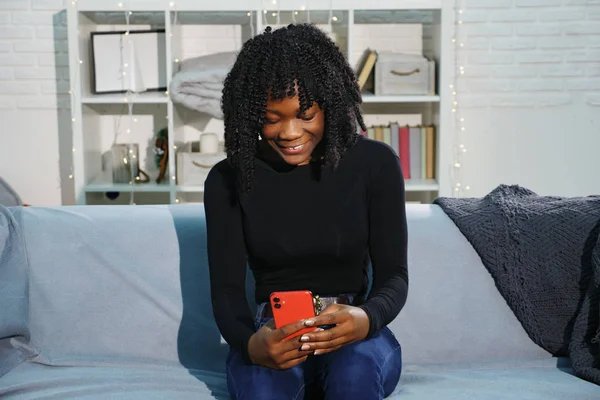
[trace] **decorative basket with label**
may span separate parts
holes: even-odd
[[[222,151],[215,153],[202,153],[195,150],[190,143],[181,151],[178,151],[176,159],[177,181],[177,185],[196,186],[203,186],[206,179],[211,168],[215,166],[217,163],[226,158],[226,154]]]
[[[421,55],[389,52],[378,52],[375,67],[375,95],[435,95],[435,62],[429,60]]]

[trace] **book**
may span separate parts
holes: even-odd
[[[384,128],[383,126],[383,142],[390,146],[391,146],[391,130],[389,126],[385,126]]]
[[[421,127],[409,127],[410,159],[410,167],[411,179],[422,179],[421,168]]]
[[[399,156],[399,127],[398,123],[392,123],[390,126],[391,148],[392,147],[398,156]]]
[[[421,128],[421,166],[420,164],[421,175],[422,179],[426,179],[427,169],[426,171],[427,159],[427,129],[424,125]]]
[[[377,54],[375,50],[367,50],[368,54],[366,58],[362,68],[358,76],[358,85],[361,90],[364,86],[369,76],[373,70],[377,58]]]
[[[393,122],[388,125],[375,125],[367,128],[367,136],[372,139],[385,143],[391,147],[399,157],[403,174],[406,180],[431,179],[436,179],[437,155],[436,151],[437,145],[436,129],[434,125],[406,125],[400,126],[397,122]]]
[[[383,126],[377,126],[374,128],[375,134],[375,140],[383,142]]]
[[[411,179],[410,160],[410,145],[409,126],[403,126],[399,128],[399,148],[401,165],[403,173],[405,179]]]
[[[435,131],[433,126],[427,126],[426,130],[427,134],[426,141],[427,139],[427,144],[426,155],[427,159],[426,172],[426,179],[435,179],[435,172],[434,174],[435,166],[435,144],[436,146],[435,139]]]
[[[372,127],[368,127],[367,132],[367,134],[368,138],[373,139],[375,139],[375,135],[374,128]]]

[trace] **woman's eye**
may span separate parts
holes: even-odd
[[[301,116],[300,118],[305,121],[310,121],[314,119],[315,115],[311,115],[309,116]]]
[[[266,123],[272,125],[277,123],[279,121],[275,120],[272,120],[267,118],[266,121]]]

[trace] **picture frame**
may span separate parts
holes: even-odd
[[[151,30],[110,31],[99,31],[91,33],[91,90],[93,94],[124,93],[128,91],[138,92],[153,91],[163,91],[167,89],[166,62],[166,42],[164,29],[153,29]]]

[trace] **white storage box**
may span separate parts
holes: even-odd
[[[378,52],[375,67],[375,95],[435,95],[435,63],[420,55],[388,52]]]
[[[210,154],[206,154],[198,152],[193,152],[190,144],[182,151],[178,151],[176,159],[177,183],[179,185],[194,186],[203,186],[206,179],[211,168],[226,157],[225,153],[221,151],[217,153]]]

